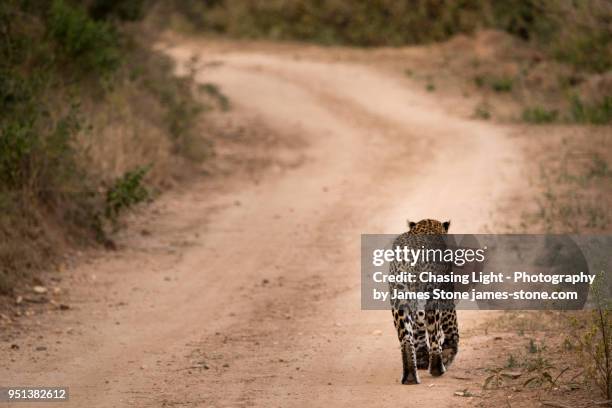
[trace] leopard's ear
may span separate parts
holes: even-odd
[[[450,225],[450,220],[448,221],[446,221],[442,223],[442,225],[445,231],[448,232]]]
[[[409,229],[411,229],[416,226],[416,223],[412,221],[408,220],[407,221],[407,225]]]

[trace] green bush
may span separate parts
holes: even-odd
[[[612,68],[612,51],[610,45],[612,38],[611,32],[590,32],[582,33],[555,47],[554,56],[559,60],[570,64],[584,71],[605,72]]]
[[[119,66],[120,60],[120,54],[117,36],[112,26],[105,22],[92,20],[82,8],[74,7],[62,0],[54,0],[51,7],[47,24],[47,29],[50,35],[57,43],[66,56],[77,63],[85,71],[92,70],[98,73],[103,74],[111,72]]]
[[[524,40],[541,39],[549,39],[558,28],[557,23],[551,20],[549,13],[552,5],[545,0],[527,0],[495,1],[490,2],[493,12],[494,25]]]
[[[35,148],[38,141],[36,136],[33,132],[33,124],[31,120],[19,121],[15,120],[8,123],[3,123],[0,133],[0,184],[3,189],[11,191],[22,187],[25,183],[28,177],[29,158]]]
[[[549,110],[540,106],[534,106],[536,107],[525,108],[523,112],[522,117],[523,121],[530,123],[536,124],[540,124],[551,123],[557,120],[558,116],[558,111],[554,110]]]
[[[587,123],[600,125],[612,123],[612,96],[605,96],[602,100],[587,104],[582,102],[579,96],[573,95],[570,100],[571,108],[571,117],[575,122],[582,123]]]
[[[60,190],[62,185],[78,180],[78,169],[74,160],[73,139],[80,127],[75,111],[72,111],[49,127],[49,118],[34,114],[27,117],[16,117],[12,120],[3,120],[0,136],[0,190],[16,191],[26,189],[32,194],[41,196],[51,190]],[[48,123],[43,124],[41,119]]]
[[[206,94],[210,97],[216,101],[222,111],[228,111],[230,108],[230,102],[227,96],[222,93],[217,85],[210,83],[206,83],[198,85],[198,90]]]
[[[493,25],[519,37],[533,42],[541,47],[550,55],[558,60],[572,65],[582,71],[599,72],[605,72],[612,67],[612,50],[610,43],[612,36],[612,10],[607,0],[560,1],[534,0],[514,0],[512,1],[491,1],[494,14]]]
[[[612,40],[612,6],[608,0],[586,0],[588,1],[560,2],[554,2],[551,6],[554,12],[548,18],[557,20],[559,29],[555,33],[555,37],[551,39],[549,49],[558,60],[571,64],[579,70],[602,73],[612,69],[612,48],[610,44]]]
[[[497,92],[511,92],[513,88],[513,84],[514,82],[512,78],[504,77],[499,77],[501,78],[496,78],[492,80],[491,85],[492,89]]]
[[[156,97],[165,109],[164,123],[172,142],[174,152],[192,161],[202,161],[209,153],[209,147],[203,138],[196,131],[196,124],[200,114],[205,110],[205,106],[192,97],[191,78],[166,78],[162,80],[154,78],[161,73],[144,72],[147,77],[143,82],[144,87]],[[229,101],[213,85],[213,88],[202,85],[199,90],[207,93],[214,98],[217,98],[222,109],[229,108]],[[216,94],[212,89],[217,90]]]
[[[75,147],[76,142],[75,138],[81,129],[82,122],[78,116],[79,112],[79,105],[74,105],[69,112],[58,120],[52,130],[46,136],[41,144],[40,158],[41,162],[35,165],[39,169],[43,169],[44,173],[41,177],[44,184],[39,187],[43,190],[48,185],[66,188],[67,186],[80,188],[82,179],[81,178],[83,171],[77,163]]]
[[[147,167],[139,167],[131,171],[125,173],[122,177],[118,178],[108,190],[106,194],[105,207],[105,217],[115,224],[120,213],[148,199],[150,196],[148,189],[143,185],[143,180],[150,168],[148,165]]]
[[[473,79],[476,86],[480,88],[481,88],[485,85],[486,79],[485,81],[485,76],[481,75],[475,75]]]

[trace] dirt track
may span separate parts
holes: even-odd
[[[21,340],[21,351],[1,351],[7,362],[0,369],[1,382],[16,385],[69,385],[72,407],[147,406],[275,406],[416,406],[420,402],[442,407],[471,406],[479,400],[454,396],[454,392],[482,384],[481,364],[490,352],[483,334],[475,328],[490,316],[481,312],[460,313],[462,335],[459,357],[446,375],[435,379],[423,372],[421,386],[400,386],[401,360],[390,312],[360,311],[359,245],[361,233],[400,233],[407,219],[435,218],[452,220],[451,233],[493,231],[498,209],[521,184],[522,156],[503,127],[453,116],[442,108],[437,96],[409,88],[405,80],[362,65],[292,57],[284,53],[209,49],[195,43],[167,49],[182,64],[198,54],[197,80],[217,84],[233,103],[233,113],[252,115],[280,136],[300,139],[278,163],[294,162],[299,164],[275,166],[255,182],[228,179],[221,185],[204,178],[161,198],[141,223],[152,233],[140,236],[138,222],[122,242],[123,250],[81,262],[77,268],[66,272],[72,283],[73,311],[44,317],[40,330]],[[40,342],[48,346],[46,351],[33,351]]]

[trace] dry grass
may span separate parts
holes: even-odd
[[[482,402],[480,406],[532,407],[536,401],[541,404],[550,403],[560,406],[589,407],[604,400],[592,378],[585,374],[584,368],[575,348],[577,335],[571,327],[571,321],[576,320],[587,322],[588,313],[581,311],[576,312],[560,311],[506,311],[488,327],[489,333],[495,333],[497,340],[495,344],[499,353],[493,355],[486,368],[488,382],[483,385]]]
[[[534,196],[529,207],[523,208],[520,225],[514,226],[513,231],[540,233],[604,233],[612,231],[612,191],[609,187],[612,180],[612,139],[609,127],[556,127],[552,129],[540,129],[530,128],[529,139],[522,138],[522,143],[530,160],[534,176],[530,181]],[[539,143],[531,142],[536,137]]]

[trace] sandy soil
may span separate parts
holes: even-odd
[[[451,233],[493,232],[500,211],[523,185],[524,157],[509,135],[511,127],[464,118],[446,109],[454,101],[410,87],[406,79],[368,65],[305,58],[267,50],[211,47],[202,42],[167,45],[167,52],[180,63],[192,63],[198,81],[216,83],[232,102],[231,115],[248,115],[282,140],[282,149],[269,147],[270,165],[265,172],[249,171],[246,177],[202,178],[161,198],[134,222],[120,241],[121,251],[99,255],[84,254],[76,265],[63,272],[61,285],[70,292],[71,310],[31,317],[37,328],[13,338],[20,350],[2,346],[0,376],[7,385],[69,385],[71,407],[243,406],[282,407],[377,406],[416,406],[420,403],[438,407],[490,406],[477,395],[484,375],[483,368],[493,349],[490,336],[479,327],[492,316],[485,312],[460,312],[462,342],[458,358],[445,376],[433,379],[423,371],[420,386],[402,386],[400,352],[390,313],[360,310],[359,250],[361,233],[401,233],[407,219],[435,218],[452,220]],[[455,396],[456,391],[473,390],[476,397]]]

